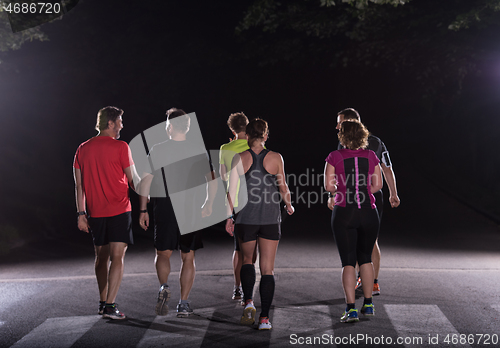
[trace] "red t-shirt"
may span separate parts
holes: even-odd
[[[134,164],[132,158],[129,146],[126,142],[118,140],[108,136],[96,136],[81,144],[76,152],[73,166],[81,171],[83,191],[86,199],[87,211],[91,217],[106,217],[115,216],[132,210],[129,197],[128,182],[124,169]]]

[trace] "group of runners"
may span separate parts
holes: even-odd
[[[156,315],[167,315],[171,293],[168,283],[170,271],[170,258],[174,250],[180,250],[181,262],[180,277],[180,299],[177,305],[177,317],[187,317],[193,313],[188,299],[195,277],[195,251],[203,247],[200,231],[181,233],[178,225],[190,222],[180,220],[175,214],[170,195],[174,194],[172,180],[182,187],[187,176],[191,184],[204,182],[206,186],[200,199],[193,197],[185,204],[193,206],[198,205],[201,217],[210,217],[217,189],[214,170],[205,150],[190,142],[187,136],[192,120],[183,110],[172,108],[166,112],[166,132],[169,139],[149,149],[150,170],[139,175],[136,170],[129,146],[119,139],[123,123],[123,110],[109,106],[98,111],[96,127],[98,135],[81,144],[76,152],[73,165],[79,230],[92,234],[95,250],[95,269],[100,299],[98,312],[106,318],[125,319],[125,314],[118,309],[115,300],[122,280],[124,259],[128,245],[133,243],[131,208],[129,186],[138,193],[140,209],[139,224],[145,230],[151,227],[148,206],[150,202],[154,216],[155,265],[160,286],[155,309]],[[279,153],[265,149],[269,131],[268,123],[260,118],[249,121],[243,112],[230,115],[227,123],[234,136],[230,142],[221,146],[219,170],[227,191],[227,211],[226,230],[234,239],[233,265],[234,283],[232,299],[240,301],[244,307],[240,322],[248,326],[255,323],[256,308],[252,298],[256,279],[255,263],[258,255],[261,277],[259,288],[261,304],[258,327],[261,331],[273,328],[268,316],[275,291],[274,268],[276,253],[281,234],[281,203],[289,215],[294,213],[290,192],[285,179],[284,160]],[[332,228],[342,263],[342,279],[347,307],[341,318],[342,322],[358,321],[358,312],[355,306],[355,288],[362,288],[365,300],[361,312],[366,315],[374,315],[372,296],[381,293],[377,279],[380,266],[380,252],[377,241],[383,202],[381,196],[382,172],[389,187],[391,207],[399,206],[395,177],[387,149],[379,139],[369,134],[354,109],[346,109],[338,113],[339,149],[327,156],[324,176],[326,189],[329,193],[328,207],[332,210]],[[241,207],[240,194],[251,187],[252,193],[245,195],[245,205]],[[161,197],[149,198],[154,189],[162,192]],[[181,152],[188,161],[175,159]],[[356,262],[359,266],[358,282],[356,276]],[[179,175],[189,172],[194,175]]]

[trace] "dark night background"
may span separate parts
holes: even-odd
[[[60,20],[41,26],[51,41],[25,43],[21,49],[2,53],[0,68],[0,159],[1,163],[0,244],[11,245],[20,239],[81,236],[76,226],[72,161],[78,145],[97,133],[94,129],[97,111],[108,104],[125,110],[121,139],[128,142],[143,130],[161,122],[168,107],[177,107],[197,114],[207,149],[218,149],[232,135],[225,123],[230,113],[244,111],[250,119],[260,117],[270,123],[270,138],[266,146],[284,155],[286,174],[322,173],[325,156],[337,147],[336,113],[346,107],[356,108],[370,131],[382,139],[390,151],[396,175],[402,211],[410,200],[413,207],[440,204],[426,195],[424,178],[494,219],[500,216],[498,170],[500,163],[497,143],[499,122],[497,110],[500,104],[500,32],[497,24],[471,28],[442,36],[446,42],[467,43],[474,66],[460,83],[453,80],[455,67],[444,59],[437,63],[450,69],[421,69],[443,56],[436,39],[444,30],[437,23],[448,19],[421,17],[417,12],[435,11],[435,1],[416,0],[389,10],[401,21],[415,11],[417,37],[402,44],[419,64],[392,66],[390,57],[381,59],[381,64],[365,64],[356,51],[362,44],[317,38],[284,29],[271,33],[254,28],[237,35],[235,30],[253,1],[147,1],[133,2],[84,0]],[[325,209],[297,204],[296,208],[305,219],[308,209]],[[421,195],[409,196],[404,188],[420,186]],[[465,1],[444,1],[439,3],[450,8]],[[354,57],[346,67],[341,54]],[[399,28],[387,39],[396,42]],[[415,219],[425,218],[420,211],[413,211]],[[336,49],[341,46],[350,48],[341,52]],[[319,192],[317,185],[308,189]]]

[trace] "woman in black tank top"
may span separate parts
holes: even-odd
[[[248,325],[252,325],[255,321],[256,310],[253,301],[253,292],[255,281],[254,252],[258,246],[261,277],[259,290],[261,299],[261,312],[259,322],[259,330],[271,329],[271,324],[269,320],[269,311],[273,298],[275,285],[274,280],[274,262],[281,233],[280,228],[280,203],[282,198],[288,214],[293,214],[294,209],[291,203],[291,195],[285,180],[283,159],[279,153],[267,150],[263,147],[268,137],[268,126],[266,121],[256,118],[247,125],[246,132],[250,149],[240,154],[238,159],[233,159],[234,166],[231,172],[229,185],[228,206],[230,218],[226,221],[226,230],[231,235],[235,234],[239,240],[243,261],[241,272],[241,280],[244,296],[245,306],[240,323]],[[236,195],[239,177],[241,179],[240,190],[247,190],[248,202],[238,213],[235,222],[232,217],[233,207],[231,203]]]

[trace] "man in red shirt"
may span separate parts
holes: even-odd
[[[74,160],[74,176],[76,188],[76,202],[78,214],[78,228],[82,231],[92,234],[96,254],[95,265],[95,271],[100,295],[99,314],[111,319],[124,319],[125,315],[117,309],[115,301],[122,279],[124,267],[124,257],[128,244],[133,244],[131,221],[131,205],[129,197],[129,184],[133,187],[133,174],[135,170],[129,147],[126,142],[117,140],[123,127],[122,118],[123,110],[109,106],[98,111],[96,128],[98,135],[81,144],[77,150]]]

